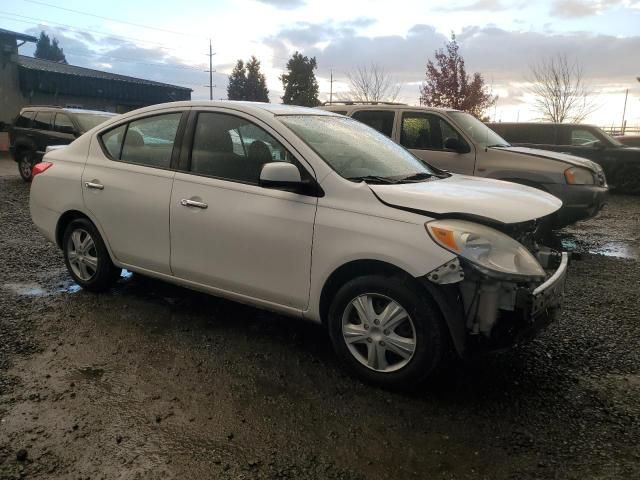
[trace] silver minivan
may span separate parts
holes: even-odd
[[[595,216],[605,203],[608,192],[608,187],[602,168],[594,162],[580,157],[561,153],[522,147],[514,147],[475,117],[465,112],[450,109],[383,103],[336,102],[318,108],[349,116],[379,131],[406,148],[417,157],[435,167],[456,173],[505,180],[534,187],[552,194],[563,201],[563,208],[553,216],[553,227],[557,228]]]

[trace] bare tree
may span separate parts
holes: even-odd
[[[347,75],[350,85],[350,89],[348,93],[348,100],[364,102],[379,102],[384,101],[393,102],[398,98],[401,85],[386,73],[382,67],[372,63],[370,66],[360,66],[354,71],[348,73]]]
[[[565,54],[558,54],[530,67],[531,71],[531,80],[533,84],[529,91],[535,96],[535,106],[545,120],[558,123],[569,121],[579,123],[595,110],[595,106],[591,98],[591,93],[584,79],[582,66],[575,62],[570,62]]]

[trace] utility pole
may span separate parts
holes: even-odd
[[[205,71],[209,73],[209,82],[208,86],[209,88],[210,100],[213,100],[213,89],[216,85],[213,85],[213,74],[216,70],[213,70],[212,59],[215,54],[216,53],[212,51],[212,43],[210,38],[209,41],[209,55],[208,53],[209,61],[209,70]]]
[[[622,121],[621,134],[624,135],[625,131],[625,126],[626,128],[625,121],[626,111],[626,107],[628,95],[628,89],[626,89],[624,105],[623,110]]]
[[[330,71],[330,98],[329,103],[331,106],[332,102],[332,95],[333,79],[332,68]]]

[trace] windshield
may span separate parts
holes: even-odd
[[[402,180],[409,177],[417,179],[438,175],[440,172],[430,168],[406,150],[375,130],[357,121],[344,117],[317,115],[293,115],[277,117],[310,147],[342,177],[356,181],[362,180],[371,181],[390,179]]]
[[[602,130],[598,128],[597,130],[606,140],[608,142],[612,145],[616,147],[621,147],[625,146],[625,145],[615,138]]]
[[[115,114],[104,112],[106,113],[76,113],[75,116],[82,132],[85,132],[99,125],[109,119],[115,116]]]
[[[487,126],[472,115],[465,112],[454,111],[448,113],[465,133],[473,138],[475,144],[483,148],[499,146],[510,146],[510,144]]]

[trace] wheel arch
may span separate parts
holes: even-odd
[[[58,220],[56,227],[55,236],[56,243],[58,247],[62,248],[62,244],[64,233],[68,225],[74,220],[80,218],[85,218],[90,221],[95,225],[95,223],[89,216],[82,212],[78,210],[70,210],[62,214]]]
[[[340,288],[348,281],[361,276],[368,275],[386,275],[388,276],[397,275],[416,280],[413,276],[401,268],[385,261],[369,259],[359,259],[350,261],[336,268],[327,278],[323,286],[320,297],[319,307],[320,319],[324,325],[326,321],[331,302],[334,296]]]

